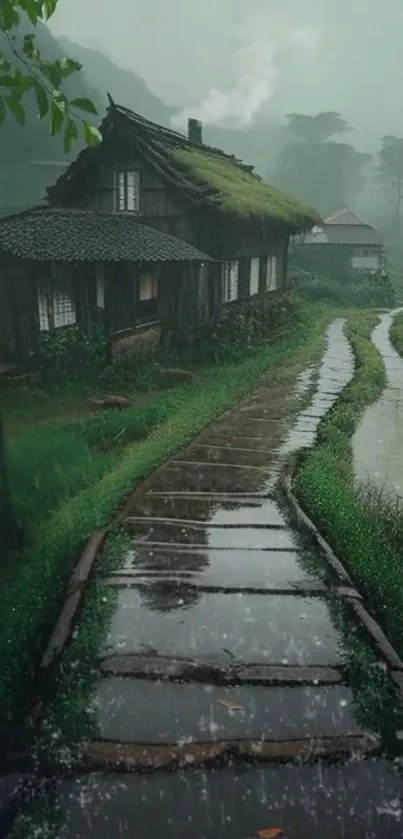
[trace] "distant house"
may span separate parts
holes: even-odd
[[[339,270],[342,263],[355,271],[367,271],[376,272],[383,268],[384,260],[384,243],[380,234],[370,225],[361,220],[350,208],[346,207],[325,218],[323,224],[314,226],[307,235],[298,237],[294,241],[294,254],[299,258],[303,258],[304,266],[308,259],[310,267],[315,267],[319,272],[325,268],[329,270],[333,266]]]
[[[287,282],[287,258],[290,235],[311,229],[322,222],[315,211],[262,182],[252,169],[234,157],[203,144],[201,123],[189,119],[188,137],[153,123],[111,102],[100,128],[103,141],[98,147],[86,148],[47,191],[48,206],[0,221],[0,274],[3,285],[25,283],[34,313],[32,331],[91,321],[98,300],[104,299],[106,324],[110,331],[127,330],[154,318],[171,329],[189,332],[215,313],[221,305],[285,290]],[[147,258],[135,242],[148,243]],[[177,263],[187,264],[186,270],[177,271]],[[14,346],[21,346],[21,337],[15,337]],[[49,311],[59,312],[57,317],[49,319]],[[176,237],[168,248],[166,237]]]

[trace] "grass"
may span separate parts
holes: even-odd
[[[390,336],[391,342],[396,351],[403,357],[403,312],[398,314],[397,314],[393,320],[392,325],[390,331]]]
[[[194,175],[201,184],[207,184],[217,192],[217,205],[227,212],[243,216],[258,215],[265,215],[273,219],[278,220],[292,228],[301,229],[301,227],[309,228],[320,223],[320,218],[316,211],[261,181],[256,175],[245,170],[240,166],[224,157],[194,150],[176,149],[171,153],[175,160]]]
[[[32,534],[55,509],[86,487],[91,486],[116,465],[123,447],[132,441],[144,439],[157,425],[163,423],[179,408],[188,391],[187,386],[171,392],[157,394],[146,403],[123,410],[108,410],[76,420],[43,423],[10,440],[8,446],[8,462],[11,488],[17,515],[27,531]]]
[[[176,409],[168,418],[153,429],[147,439],[130,444],[112,468],[108,468],[99,480],[91,483],[58,507],[38,527],[31,543],[19,559],[15,572],[0,591],[0,731],[4,742],[18,711],[23,709],[32,684],[33,674],[58,615],[67,581],[80,548],[93,531],[109,522],[117,509],[134,488],[154,469],[184,446],[213,419],[254,387],[263,373],[270,368],[281,374],[276,368],[296,358],[302,364],[320,346],[325,325],[332,313],[328,308],[308,308],[301,311],[301,319],[290,335],[273,345],[264,345],[241,362],[224,365],[209,371],[202,382],[190,386],[179,394]]]
[[[371,333],[378,317],[370,313],[358,313],[348,318],[347,334],[353,346],[356,359],[356,373],[352,382],[344,392],[336,407],[321,425],[317,448],[303,458],[298,471],[295,484],[297,493],[304,505],[341,558],[355,580],[368,605],[399,654],[403,657],[403,564],[401,558],[403,546],[403,514],[394,501],[367,487],[359,487],[354,480],[351,443],[353,434],[364,408],[380,396],[385,384],[385,373],[382,359],[371,340]]]

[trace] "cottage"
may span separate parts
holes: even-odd
[[[103,142],[98,147],[86,148],[47,191],[49,207],[3,221],[0,225],[0,274],[7,285],[10,281],[10,268],[1,267],[1,253],[25,260],[26,283],[32,296],[36,294],[28,278],[27,260],[36,261],[38,288],[43,290],[43,278],[46,273],[48,292],[39,290],[39,305],[32,300],[33,307],[39,308],[39,329],[72,322],[73,314],[49,318],[49,309],[60,310],[62,274],[65,289],[71,283],[75,289],[74,309],[79,322],[84,324],[88,318],[88,302],[84,305],[81,298],[91,296],[93,311],[102,295],[100,289],[105,284],[105,320],[109,329],[116,331],[131,328],[146,318],[157,317],[163,325],[181,332],[190,330],[214,314],[221,305],[285,290],[287,282],[287,255],[290,236],[309,229],[322,222],[315,211],[264,183],[249,166],[222,151],[203,144],[201,123],[189,119],[188,137],[149,121],[129,110],[114,103],[110,99],[108,111],[100,127]],[[155,259],[147,259],[129,246],[115,250],[123,228],[130,239],[129,229],[150,239],[154,230]],[[175,237],[177,250],[182,243],[181,260],[187,260],[188,268],[179,275],[173,264],[179,258],[160,259],[163,239],[157,237]],[[72,307],[72,295],[64,290],[62,308]],[[150,261],[161,263],[157,272],[145,270]],[[55,247],[44,248],[48,229]],[[35,245],[35,237],[42,229],[42,246]],[[13,277],[20,276],[20,269],[14,260]],[[64,251],[57,247],[57,241],[64,242]],[[24,250],[18,249],[26,236]],[[44,298],[48,301],[45,315]]]
[[[182,308],[187,306],[186,289],[197,288],[200,273],[212,259],[187,243],[140,223],[136,217],[127,212],[115,213],[85,209],[39,207],[0,220],[0,357],[2,361],[20,362],[25,360],[35,347],[40,333],[78,324],[85,332],[94,323],[101,321],[109,333],[120,335],[137,324],[141,327],[168,318],[171,311],[180,319]]]
[[[380,234],[372,227],[363,221],[349,208],[345,207],[326,218],[321,225],[316,225],[307,235],[296,240],[293,254],[304,267],[309,268],[318,273],[330,275],[345,270],[379,272],[384,266],[384,243]]]

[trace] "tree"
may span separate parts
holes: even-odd
[[[376,177],[384,189],[389,199],[393,203],[394,213],[394,220],[397,227],[400,221],[403,193],[403,138],[399,138],[391,135],[387,135],[381,139],[381,147],[378,153],[378,164],[375,170]]]
[[[85,98],[69,99],[63,88],[64,81],[82,69],[77,61],[66,57],[50,62],[40,54],[35,35],[35,29],[40,21],[46,21],[54,14],[59,0],[0,0],[0,72],[0,128],[10,116],[24,126],[26,115],[26,103],[29,97],[35,96],[37,115],[40,120],[47,118],[51,135],[63,134],[64,149],[67,153],[75,146],[78,140],[80,125],[86,144],[96,145],[102,140],[99,132],[82,114],[96,115],[97,111],[91,101]],[[0,544],[2,548],[8,547],[13,548],[21,543],[22,529],[16,518],[12,504],[7,471],[3,422],[0,414]]]
[[[298,114],[288,114],[287,139],[280,154],[275,179],[278,186],[313,206],[325,215],[344,205],[352,195],[358,193],[364,184],[362,169],[370,160],[370,155],[358,152],[354,147],[346,143],[333,140],[335,136],[343,134],[351,130],[350,126],[335,112],[323,112],[313,116]]]

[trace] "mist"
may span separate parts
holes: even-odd
[[[246,14],[237,28],[236,37],[237,48],[234,50],[233,65],[236,75],[235,84],[227,89],[220,88],[215,86],[210,89],[202,102],[185,109],[171,120],[176,128],[184,128],[189,117],[194,117],[209,125],[215,125],[227,128],[244,128],[252,125],[264,106],[268,103],[279,84],[281,75],[279,70],[278,59],[287,49],[309,56],[314,54],[318,47],[320,32],[313,28],[293,26],[292,21],[275,16],[262,9]]]
[[[121,66],[132,70],[144,79],[152,92],[184,114],[190,111],[227,127],[251,124],[266,115],[280,119],[288,112],[316,113],[322,110],[337,110],[354,128],[352,139],[364,151],[374,151],[381,136],[388,133],[403,134],[401,35],[403,28],[403,5],[400,0],[387,0],[382,4],[368,4],[367,0],[341,0],[336,4],[307,0],[302,4],[297,0],[220,0],[219,4],[212,0],[170,0],[116,0],[112,7],[97,0],[86,0],[86,18],[82,14],[82,0],[69,0],[61,3],[52,23],[54,33],[103,50]]]

